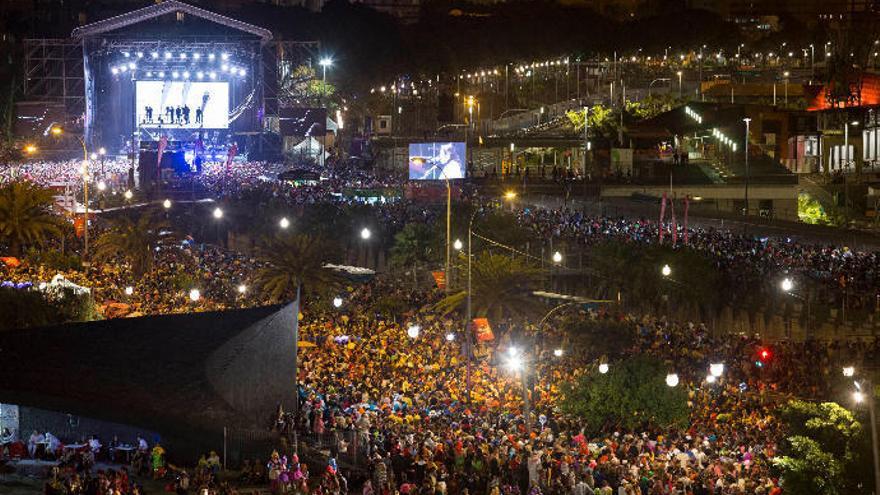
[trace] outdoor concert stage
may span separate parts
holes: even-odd
[[[157,153],[162,136],[166,138],[165,152],[180,154],[192,165],[198,159],[223,161],[234,143],[239,153],[264,156],[280,152],[280,140],[277,136],[279,71],[283,68],[311,62],[317,55],[317,42],[275,42],[269,30],[175,0],[169,0],[74,29],[70,39],[30,39],[25,41],[25,97],[18,106],[17,134],[45,135],[50,126],[60,124],[82,136],[89,148],[105,147],[114,154],[128,154],[134,162],[142,151]]]

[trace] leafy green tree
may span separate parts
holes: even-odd
[[[440,261],[445,255],[445,239],[439,239],[436,234],[436,230],[423,223],[409,223],[394,236],[394,244],[391,249],[390,261],[393,266],[400,267],[411,267]]]
[[[591,430],[597,432],[605,427],[633,429],[645,426],[667,427],[684,425],[688,417],[688,392],[684,386],[670,387],[665,383],[667,369],[662,361],[652,357],[641,356],[615,363],[606,374],[593,372],[582,375],[577,381],[563,388],[564,397],[560,405],[563,412],[583,418],[588,421]]]
[[[334,252],[333,245],[320,238],[307,235],[296,234],[270,237],[262,242],[258,249],[259,254],[266,265],[257,272],[257,282],[269,298],[276,301],[291,300],[295,298],[298,285],[303,293],[319,294],[339,285],[340,279],[337,273],[324,267],[327,262],[331,261]]]
[[[15,181],[0,187],[0,239],[6,242],[12,255],[17,257],[21,254],[23,245],[42,245],[52,236],[60,235],[60,218],[52,212],[53,200],[53,195],[52,191],[27,181]]]
[[[322,102],[329,103],[336,91],[335,87],[329,82],[324,83],[322,75],[317,73],[315,68],[309,65],[300,65],[294,66],[284,63],[280,71],[280,84],[279,99],[282,105],[296,107],[319,104]]]
[[[628,304],[655,311],[667,308],[674,311],[686,309],[706,315],[712,314],[720,305],[722,280],[712,261],[701,253],[688,249],[673,249],[667,246],[644,246],[612,242],[606,242],[593,248],[590,254],[590,265],[600,279],[600,283],[610,295],[620,291]],[[661,268],[666,264],[670,265],[673,273],[668,277],[661,276]]]
[[[626,113],[632,116],[639,120],[649,119],[666,112],[678,106],[681,102],[678,98],[668,94],[650,95],[638,101],[626,101]]]
[[[835,495],[868,493],[872,491],[870,446],[862,425],[850,411],[835,403],[817,403],[793,400],[780,409],[781,420],[786,426],[789,435],[781,446],[780,455],[773,459],[773,467],[781,474],[786,492],[813,495]]]
[[[588,124],[590,133],[595,136],[612,137],[616,135],[618,127],[619,114],[616,114],[612,108],[601,105],[595,105],[589,109],[589,113]],[[566,114],[571,124],[576,132],[582,132],[584,127],[584,113],[582,109],[577,111],[570,111]]]
[[[27,328],[48,326],[71,322],[89,321],[99,318],[93,297],[90,293],[79,293],[67,288],[55,289],[52,293],[33,290],[0,287],[0,314],[5,315],[0,320],[0,331],[11,331]]]
[[[127,263],[135,277],[139,277],[151,271],[154,265],[156,249],[163,237],[163,232],[169,228],[169,223],[152,210],[148,210],[135,218],[129,215],[120,216],[113,220],[113,226],[98,238],[94,247],[94,254],[96,259],[103,262],[109,262],[121,260]]]
[[[504,318],[527,319],[537,316],[544,306],[532,293],[538,286],[542,276],[539,270],[525,264],[522,260],[496,254],[482,253],[472,263],[472,311],[474,317],[486,317],[496,322]],[[468,291],[462,290],[443,299],[437,305],[437,309],[444,314],[465,310]]]

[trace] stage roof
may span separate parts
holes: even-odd
[[[272,35],[269,30],[176,0],[166,0],[166,1],[76,28],[71,34],[72,38],[79,40],[83,38],[102,34],[158,17],[179,12],[206,20],[257,36],[265,43],[272,39]]]

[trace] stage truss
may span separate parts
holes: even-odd
[[[82,43],[72,39],[24,39],[24,60],[25,70],[22,88],[25,102],[44,102],[48,104],[61,104],[69,118],[75,119],[83,115],[85,108],[85,96]]]

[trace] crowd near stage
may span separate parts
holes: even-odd
[[[105,149],[110,156],[128,157],[139,186],[149,189],[153,180],[165,174],[199,173],[207,162],[231,164],[237,156],[280,157],[280,140],[269,132],[278,127],[278,68],[290,51],[283,42],[275,42],[269,30],[175,0],[170,0],[78,27],[67,40],[30,39],[25,42],[27,77],[24,101],[18,106],[17,134],[48,137],[56,125],[81,138],[88,149]],[[40,106],[28,101],[49,102]]]

